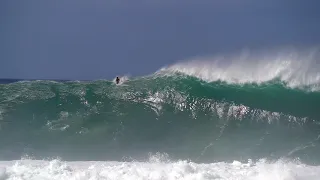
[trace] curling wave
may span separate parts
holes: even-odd
[[[129,79],[120,85],[116,85],[112,82],[104,80],[85,82],[26,81],[0,85],[0,123],[1,127],[0,136],[0,158],[8,160],[17,159],[24,155],[28,155],[40,159],[54,157],[60,157],[67,160],[121,160],[125,157],[144,159],[149,152],[164,152],[169,154],[172,160],[183,159],[189,159],[198,162],[210,162],[268,158],[273,159],[284,158],[298,158],[304,161],[316,163],[320,162],[319,151],[319,119],[320,95],[317,91],[289,88],[281,81],[275,80],[259,84],[255,83],[238,84],[219,81],[210,82],[179,72],[171,73],[162,71],[151,76]]]

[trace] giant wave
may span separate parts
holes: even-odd
[[[239,171],[232,171],[230,175],[223,174],[222,169],[239,169],[244,173],[254,173],[249,175],[244,175],[243,178],[261,179],[262,167],[277,167],[301,169],[300,163],[316,165],[320,164],[319,149],[319,139],[320,117],[318,110],[320,106],[319,77],[314,52],[304,64],[299,62],[297,57],[290,55],[274,58],[266,62],[257,60],[257,64],[251,65],[252,56],[246,56],[239,62],[224,64],[219,59],[178,63],[164,68],[149,76],[128,78],[119,86],[112,81],[103,80],[91,81],[22,81],[0,85],[0,159],[12,161],[27,156],[38,160],[58,158],[68,161],[105,161],[109,163],[101,172],[116,168],[115,176],[102,175],[110,179],[118,177],[123,180],[132,176],[121,174],[119,168],[132,173],[148,167],[150,171],[142,174],[138,173],[134,176],[149,179],[177,179],[194,178],[207,179],[235,179]],[[4,171],[12,172],[18,168],[36,168],[49,162],[45,161],[26,166],[18,164],[14,165],[3,162],[5,167]],[[168,154],[170,161],[153,163],[148,160],[150,153]],[[293,175],[289,170],[287,175],[283,175],[280,179],[300,177],[315,178],[310,174]],[[179,163],[188,168],[184,171],[169,171],[170,167],[180,167]],[[73,177],[74,173],[62,169],[60,173],[69,173],[65,177]],[[306,171],[313,171],[319,167],[306,166]],[[162,169],[163,174],[152,169],[153,166]],[[250,165],[244,165],[249,158],[254,162]],[[207,168],[217,170],[209,173]],[[3,172],[4,176],[10,177],[7,172]],[[121,161],[129,164],[119,165]],[[48,165],[46,172],[52,167]],[[87,173],[92,173],[90,168]],[[129,168],[135,166],[135,170]]]

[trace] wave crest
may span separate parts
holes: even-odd
[[[208,57],[203,58],[201,57],[192,59],[186,62],[181,62],[162,69],[160,71],[168,73],[177,72],[196,77],[209,82],[222,81],[235,84],[256,83],[260,84],[277,79],[279,79],[291,88],[308,87],[313,91],[317,91],[320,90],[320,53],[319,49],[312,49],[312,50],[301,52],[290,50],[277,52],[259,53],[252,53],[249,51],[245,51],[240,54],[241,55]]]

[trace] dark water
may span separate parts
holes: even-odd
[[[154,76],[137,78],[129,80],[120,85],[116,85],[110,81],[64,82],[58,81],[4,81],[0,86],[0,160],[12,160],[27,155],[37,159],[60,157],[66,160],[124,160],[132,158],[137,160],[146,158],[148,154],[157,152],[166,153],[173,159],[189,159],[196,162],[210,162],[262,158],[275,159],[282,158],[299,159],[305,162],[320,164],[319,136],[320,132],[320,93],[301,89],[288,89],[283,82],[275,80],[262,84],[228,84],[221,82],[208,83],[193,77],[176,74],[169,76]]]

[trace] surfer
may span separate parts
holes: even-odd
[[[116,84],[119,84],[120,80],[120,79],[117,75],[116,80]]]

